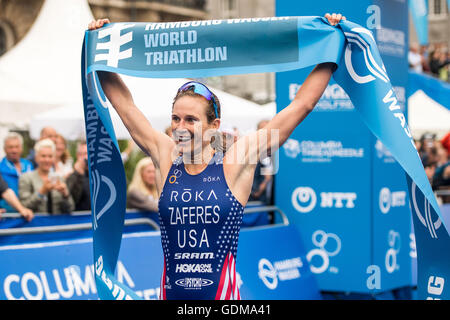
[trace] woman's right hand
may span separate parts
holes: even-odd
[[[88,28],[90,30],[94,30],[98,29],[102,27],[106,24],[109,24],[110,22],[111,21],[107,18],[103,18],[105,19],[100,19],[94,20],[89,23]]]
[[[39,192],[41,195],[45,195],[54,188],[54,186],[51,180],[47,178],[45,179],[44,180],[42,186],[39,190]]]

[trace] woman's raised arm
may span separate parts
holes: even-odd
[[[97,72],[101,83],[103,91],[110,102],[118,114],[133,139],[140,148],[152,158],[156,171],[160,169],[162,159],[170,160],[172,151],[175,144],[173,140],[165,134],[153,128],[148,120],[135,104],[131,93],[119,75],[115,73],[102,71]],[[102,27],[106,24],[111,22],[107,19],[100,19],[92,22],[88,25],[89,30],[94,30]],[[161,185],[162,181],[157,181],[157,185]],[[152,100],[151,95],[148,100]],[[162,160],[165,162],[171,162]]]

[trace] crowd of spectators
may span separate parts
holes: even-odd
[[[35,213],[62,214],[74,211],[87,211],[91,209],[89,184],[87,146],[85,141],[78,142],[76,146],[76,154],[74,160],[70,154],[65,139],[50,127],[42,129],[40,137],[26,158],[22,158],[23,148],[23,139],[20,134],[11,132],[4,139],[4,146],[5,156],[0,162],[0,212],[19,212],[28,222],[32,219]],[[444,203],[450,203],[450,131],[440,140],[433,134],[427,133],[416,141],[416,146],[432,188]],[[155,168],[151,159],[143,156],[133,168],[132,177],[127,188],[127,207],[131,209],[158,212],[158,197],[155,184]],[[257,166],[251,193],[249,201],[258,201],[266,205],[272,204],[273,173],[271,159],[267,158],[260,161]],[[222,132],[225,138],[235,142],[240,133],[235,129]],[[129,143],[122,154],[122,160],[126,163],[134,146],[133,142]],[[258,125],[258,129],[262,128],[267,122],[262,120]]]
[[[58,214],[66,214],[76,211],[87,211],[91,210],[89,183],[87,141],[77,141],[74,159],[70,154],[66,140],[53,127],[46,127],[41,130],[40,136],[27,156],[23,156],[23,139],[20,134],[13,132],[9,133],[4,139],[4,149],[5,155],[0,164],[0,217],[3,212],[18,212],[28,221],[32,220],[35,213]],[[155,168],[152,159],[143,155],[137,163],[133,163],[132,173],[127,190],[127,207],[135,210],[158,212],[158,197],[155,182]],[[260,164],[257,171],[250,201],[260,201],[268,205],[270,194],[270,173],[264,172]],[[239,137],[238,129],[223,131],[224,143],[232,144]],[[128,161],[135,144],[130,140],[122,153],[121,157],[124,164]],[[171,130],[166,130],[166,134],[171,135]],[[266,122],[261,122],[259,128]],[[265,162],[262,167],[268,167]]]
[[[435,134],[425,133],[420,139],[416,141],[416,146],[422,161],[424,168],[433,190],[444,203],[450,203],[450,131],[441,139],[437,139]]]
[[[446,44],[431,44],[427,46],[420,46],[416,43],[413,43],[410,47],[408,58],[409,67],[417,72],[421,72],[429,74],[446,82],[450,82],[449,72],[450,70],[450,52]]]

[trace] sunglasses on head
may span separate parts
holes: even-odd
[[[218,113],[216,101],[211,91],[204,85],[198,82],[192,81],[186,83],[178,89],[178,92],[182,92],[186,91],[191,90],[195,93],[196,93],[202,96],[209,101],[213,100],[213,105],[216,118],[219,118]]]

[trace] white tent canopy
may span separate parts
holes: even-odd
[[[409,97],[408,102],[408,124],[415,139],[419,139],[425,132],[435,133],[437,137],[441,137],[450,131],[450,110],[436,102],[425,94],[422,90],[419,90]]]
[[[121,75],[131,92],[135,103],[147,118],[155,129],[162,131],[170,125],[172,104],[173,99],[179,87],[189,79],[162,79],[140,78]],[[216,89],[210,88],[218,97],[221,104],[221,130],[237,128],[241,133],[245,133],[256,130],[257,123],[264,119],[271,119],[275,114],[275,105],[261,106],[252,102]],[[30,124],[30,134],[33,139],[37,139],[42,128],[46,126],[52,126],[68,140],[74,140],[85,138],[85,129],[83,111],[81,106],[69,106],[56,109],[34,116]],[[109,108],[117,139],[130,139],[130,135],[113,108]]]
[[[46,0],[36,20],[27,34],[17,45],[0,58],[0,123],[9,127],[26,128],[33,115],[49,109],[65,106],[82,106],[82,101],[80,77],[82,41],[87,24],[93,19],[87,0]]]

